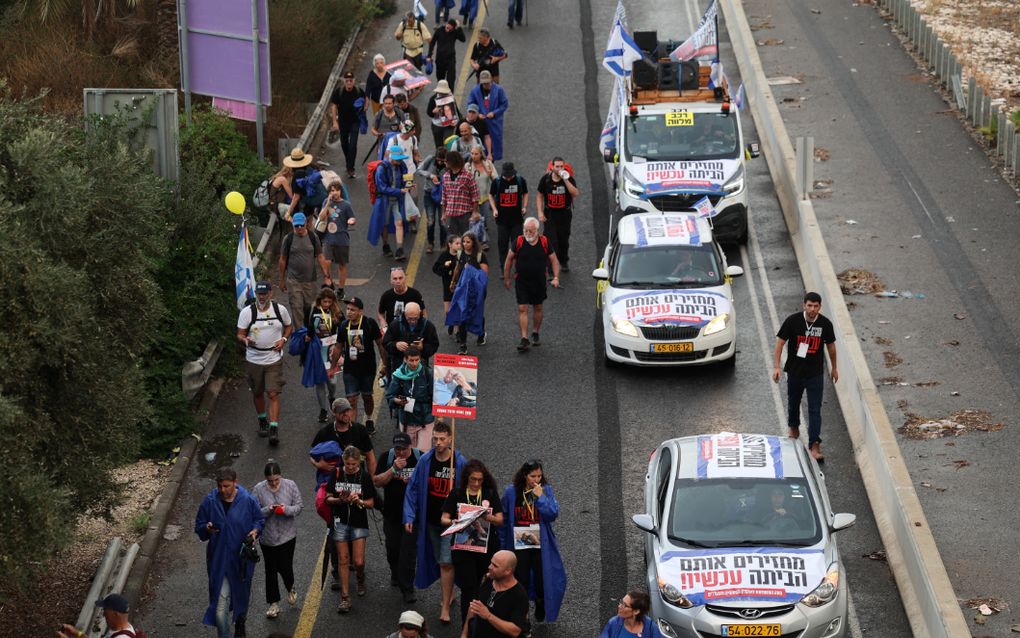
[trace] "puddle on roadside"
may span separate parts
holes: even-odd
[[[197,470],[200,476],[207,478],[213,478],[217,470],[233,465],[235,458],[232,454],[240,455],[244,450],[244,442],[242,436],[235,434],[223,434],[202,441],[196,451]]]

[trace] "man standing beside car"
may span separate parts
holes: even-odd
[[[839,380],[834,328],[831,321],[820,313],[822,298],[817,292],[807,292],[804,297],[802,312],[794,313],[785,319],[777,335],[774,357],[773,381],[778,383],[783,369],[787,372],[788,406],[788,425],[790,438],[800,438],[800,404],[805,390],[808,396],[809,450],[812,457],[820,462],[825,461],[821,449],[821,410],[824,382],[824,358],[822,346],[828,351],[833,384]],[[781,369],[781,359],[784,348],[788,351],[785,367]]]

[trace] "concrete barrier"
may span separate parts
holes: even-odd
[[[913,634],[925,638],[958,638],[970,634],[900,451],[893,429],[875,386],[846,305],[810,200],[802,200],[797,196],[795,154],[766,77],[740,0],[720,0],[750,107],[797,256],[805,286],[822,294],[837,334],[840,381],[834,385],[854,447],[854,452]]]

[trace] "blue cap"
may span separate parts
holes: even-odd
[[[309,456],[319,459],[339,458],[341,454],[339,443],[334,440],[332,441],[324,441],[312,447],[309,452]]]
[[[390,147],[389,147],[388,151],[392,160],[397,160],[399,161],[407,159],[408,157],[400,146],[395,145]]]
[[[292,220],[292,224],[295,226],[301,226],[305,225],[307,220],[305,214],[300,212],[293,215]]]
[[[95,606],[101,608],[125,614],[129,612],[129,603],[125,597],[116,593],[112,593],[104,598],[95,602]]]

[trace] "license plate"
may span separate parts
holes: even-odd
[[[777,637],[781,636],[781,624],[750,624],[748,625],[722,625],[722,636],[733,637]]]
[[[652,344],[651,351],[655,353],[676,353],[693,352],[693,342],[683,342],[679,343],[666,343]]]

